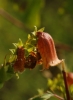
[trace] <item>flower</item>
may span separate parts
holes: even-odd
[[[13,66],[15,72],[23,72],[24,70],[24,65],[25,61],[24,54],[24,49],[21,45],[21,47],[18,47],[16,51],[16,55],[17,57]]]
[[[33,69],[36,65],[37,61],[35,54],[36,53],[31,52],[28,56],[27,58],[26,56],[24,67],[25,68]]]
[[[68,72],[70,73],[67,73],[67,81],[68,85],[72,85],[73,83],[73,73],[72,72]]]
[[[38,50],[42,58],[43,63],[44,67],[43,69],[47,69],[51,66],[55,66],[61,63],[62,61],[63,60],[59,60],[56,53],[55,45],[53,39],[50,34],[43,32],[37,31],[36,35],[37,35],[38,38],[37,43]]]

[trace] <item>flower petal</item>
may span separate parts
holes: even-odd
[[[61,60],[59,60],[56,53],[55,45],[53,39],[50,34],[43,32],[37,32],[38,41],[37,42],[38,49],[42,58],[44,66],[44,68],[49,68],[49,66],[53,66],[57,65],[63,61]]]

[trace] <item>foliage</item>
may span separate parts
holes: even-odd
[[[50,91],[59,92],[58,94],[62,96],[63,97],[58,96],[58,95],[51,92],[49,92],[45,93],[39,90],[39,95],[29,99],[32,100],[37,100],[35,99],[47,100],[53,96],[60,99],[61,100],[67,99],[67,100],[72,98],[72,89],[69,87],[67,86],[73,84],[73,78],[70,77],[72,77],[72,73],[68,73],[67,76],[66,76],[64,60],[60,60],[58,59],[54,45],[54,42],[52,37],[47,33],[43,32],[44,29],[43,28],[39,30],[38,31],[36,25],[35,27],[35,31],[30,34],[32,35],[28,34],[28,38],[25,44],[24,45],[22,41],[20,38],[18,43],[13,43],[13,44],[15,47],[15,49],[10,49],[11,53],[9,58],[7,62],[6,56],[4,62],[1,66],[0,69],[0,77],[1,75],[0,79],[1,89],[2,87],[5,82],[6,81],[10,79],[14,75],[16,75],[18,79],[19,78],[18,73],[20,73],[24,71],[24,69],[28,69],[27,68],[32,69],[38,64],[42,64],[43,62],[44,66],[44,69],[42,70],[47,69],[51,66],[55,66],[59,64],[63,65],[62,66],[62,74],[60,75],[57,76],[59,77],[52,79],[54,80],[49,79],[48,82],[49,89]],[[70,88],[70,94],[68,89],[68,88]],[[43,48],[42,50],[42,46],[43,44]],[[47,43],[47,47],[46,45]],[[49,59],[48,57],[49,55]],[[46,66],[47,64],[47,68]]]
[[[26,44],[27,37],[28,33],[29,33],[33,30],[33,26],[36,25],[37,27],[41,27],[45,26],[45,31],[50,33],[54,39],[55,41],[57,53],[60,59],[64,58],[67,66],[66,65],[67,71],[73,72],[73,59],[73,27],[72,29],[73,23],[72,24],[73,20],[73,4],[72,6],[73,1],[71,0],[66,0],[68,1],[63,0],[59,1],[57,0],[53,1],[47,0],[36,0],[34,3],[34,0],[4,0],[6,1],[0,0],[0,33],[3,33],[1,34],[0,35],[0,63],[4,62],[3,64],[7,64],[5,62],[7,62],[11,53],[9,53],[8,49],[11,48],[15,48],[13,47],[12,47],[11,43],[16,43],[20,37],[23,42],[23,44]],[[24,69],[24,73],[19,73],[19,80],[16,79],[15,75],[18,76],[18,74],[15,74],[12,67],[10,67],[11,65],[8,67],[8,72],[7,69],[7,65],[5,67],[1,69],[0,76],[1,81],[0,84],[0,99],[3,100],[10,100],[12,96],[12,99],[15,100],[19,100],[23,99],[27,100],[37,93],[36,89],[37,90],[39,88],[45,90],[43,91],[47,91],[49,87],[47,86],[47,81],[48,79],[48,84],[49,86],[49,79],[46,78],[48,78],[50,73],[52,74],[52,79],[56,78],[57,73],[59,73],[57,67],[53,68],[50,68],[50,69],[46,71],[40,72],[41,66],[38,67],[38,66],[34,69],[30,71],[29,69],[25,70]],[[29,54],[28,52],[34,48],[31,46],[27,48],[32,48],[27,51],[26,49],[26,56],[30,55]],[[71,95],[72,97],[72,91],[73,87],[72,85],[70,87]],[[55,98],[51,97],[51,100],[55,100]],[[53,90],[58,93],[59,93],[58,90]],[[54,89],[55,89],[53,84],[53,86],[50,87]],[[50,80],[51,83],[53,81],[51,80]],[[7,16],[7,14],[9,15],[11,16]],[[30,37],[29,35],[28,37]],[[5,56],[6,54],[6,58]],[[0,65],[2,66],[4,65]],[[53,82],[55,82],[54,80]],[[56,82],[55,84],[57,84]],[[55,87],[57,88],[59,87]],[[2,12],[3,11],[5,12]],[[16,48],[15,49],[16,51]],[[61,80],[60,81],[61,83]],[[4,83],[6,84],[3,84]]]

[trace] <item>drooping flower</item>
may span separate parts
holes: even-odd
[[[56,53],[55,45],[53,39],[50,34],[43,32],[38,31],[36,34],[38,38],[37,42],[37,46],[39,51],[42,58],[43,63],[44,67],[44,69],[47,69],[51,66],[55,66],[61,63],[62,61],[63,60],[59,60]]]

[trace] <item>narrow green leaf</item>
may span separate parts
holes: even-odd
[[[55,95],[51,93],[46,93],[40,97],[46,100]]]
[[[15,49],[9,49],[13,55],[15,53]]]
[[[16,49],[18,45],[17,43],[11,43],[13,44]]]
[[[37,32],[37,28],[38,27],[34,26],[35,29],[34,32]]]
[[[32,38],[31,37],[30,33],[29,35],[28,33],[28,39]]]
[[[28,100],[42,100],[44,99],[40,98],[40,95],[37,95],[33,97]]]
[[[45,28],[44,26],[43,28],[42,28],[37,31],[42,32],[43,32]]]
[[[23,45],[23,43],[21,39],[19,37],[18,47],[22,47]]]
[[[10,63],[16,60],[17,56],[15,55],[11,55],[9,59],[9,61]]]

